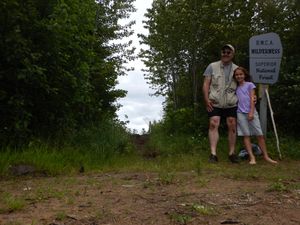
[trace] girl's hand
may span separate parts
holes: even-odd
[[[254,117],[253,113],[248,113],[248,120],[250,121],[254,119]]]

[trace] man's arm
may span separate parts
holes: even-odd
[[[211,81],[211,76],[205,76],[202,90],[203,92],[204,99],[207,111],[210,112],[213,110],[213,106],[211,101],[209,99],[209,92]]]

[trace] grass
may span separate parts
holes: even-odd
[[[25,207],[25,200],[23,198],[14,196],[8,193],[3,193],[1,197],[3,202],[2,203],[0,208],[0,212],[3,213],[9,212],[13,212],[21,210]]]
[[[173,212],[169,214],[169,218],[176,223],[183,225],[188,224],[188,222],[189,222],[194,218],[191,216],[186,214],[174,212]]]
[[[222,175],[235,179],[256,179],[265,178],[271,181],[275,181],[279,179],[287,179],[299,175],[298,169],[291,159],[300,160],[299,150],[300,146],[300,141],[290,138],[282,138],[281,148],[284,158],[284,162],[291,161],[291,166],[284,163],[274,167],[268,164],[259,158],[257,159],[258,165],[250,167],[246,161],[238,165],[229,164],[227,159],[228,149],[227,137],[221,136],[218,145],[218,156],[220,161],[217,165],[207,163],[209,152],[209,146],[207,137],[199,135],[193,136],[185,134],[177,135],[169,135],[160,130],[156,131],[150,135],[150,140],[145,148],[150,151],[156,151],[158,156],[153,159],[146,159],[137,154],[130,140],[129,134],[121,127],[109,122],[101,125],[82,130],[66,141],[62,147],[40,142],[31,142],[28,146],[21,149],[3,149],[0,152],[0,175],[5,176],[10,173],[10,166],[22,164],[34,166],[37,173],[53,176],[64,174],[75,174],[79,173],[81,169],[86,173],[95,172],[131,172],[140,171],[159,172],[161,183],[170,183],[174,182],[174,176],[171,174],[180,171],[194,171],[200,178],[209,175],[213,176]],[[268,151],[271,156],[276,159],[277,153],[275,142],[271,135],[267,140]],[[237,140],[237,153],[242,146],[241,139]]]
[[[28,146],[23,146],[21,149],[7,148],[0,150],[0,175],[5,175],[9,173],[11,166],[20,165],[29,165],[34,167],[37,173],[41,173],[50,175],[67,174],[77,173],[79,170],[85,171],[101,169],[112,164],[115,164],[115,160],[124,155],[130,155],[133,151],[133,147],[129,140],[129,135],[122,126],[110,121],[107,121],[100,125],[84,129],[65,140],[64,144],[58,146],[54,144],[43,142],[39,140],[33,141],[28,144]]]
[[[79,173],[79,169],[82,164],[85,168],[85,173],[96,172],[142,172],[146,171],[151,172],[159,172],[162,183],[169,183],[173,181],[172,172],[183,171],[193,171],[199,176],[206,176],[209,174],[217,176],[220,175],[239,180],[248,179],[258,179],[263,178],[271,181],[275,181],[279,179],[290,179],[299,176],[299,168],[295,162],[287,159],[275,166],[269,164],[258,157],[257,165],[253,166],[249,166],[247,161],[243,161],[238,165],[233,165],[228,162],[226,155],[221,153],[219,157],[220,162],[217,164],[209,164],[207,161],[207,153],[202,152],[186,154],[179,154],[164,156],[160,156],[153,160],[148,160],[134,154],[126,154],[128,155],[117,154],[106,160],[98,160],[93,159],[94,153],[87,151],[84,153],[77,150],[60,150],[62,151],[54,150],[53,151],[42,149],[30,149],[22,152],[9,152],[1,153],[0,163],[3,167],[1,172],[2,176],[7,175],[9,170],[9,165],[20,163],[34,165],[38,171],[46,171],[48,175],[70,174]],[[71,180],[69,182],[75,182]]]
[[[210,216],[218,214],[217,213],[217,211],[212,207],[206,205],[198,204],[193,204],[192,207],[192,209],[202,215],[206,215]]]
[[[61,221],[65,219],[66,219],[67,215],[66,212],[62,211],[60,211],[56,213],[55,218],[56,220]]]
[[[221,136],[218,147],[219,164],[208,164],[208,141],[206,137],[192,137],[187,135],[175,136],[152,136],[148,145],[149,150],[153,149],[158,152],[157,157],[149,159],[135,153],[127,135],[119,131],[113,134],[114,138],[105,140],[107,135],[101,134],[100,130],[96,129],[92,131],[86,130],[84,134],[77,135],[78,140],[70,142],[63,146],[58,147],[40,143],[31,145],[21,150],[7,149],[0,152],[0,176],[8,176],[10,165],[25,164],[34,166],[38,172],[44,172],[52,177],[47,177],[43,183],[38,180],[35,187],[26,181],[27,178],[12,177],[4,181],[12,184],[12,192],[10,193],[0,187],[0,213],[16,212],[33,203],[46,202],[50,199],[55,199],[68,205],[76,205],[77,199],[88,195],[86,187],[92,187],[100,191],[103,184],[94,174],[116,172],[124,173],[137,172],[155,173],[155,176],[151,176],[142,183],[142,187],[152,191],[163,186],[167,188],[187,182],[191,177],[195,177],[195,183],[198,188],[205,188],[216,177],[224,177],[235,180],[256,181],[263,181],[270,184],[265,191],[274,192],[286,192],[300,189],[299,179],[300,175],[298,153],[295,153],[300,143],[295,140],[284,139],[282,146],[282,152],[284,156],[284,160],[275,166],[266,162],[261,158],[257,157],[257,165],[251,167],[246,160],[237,165],[228,162],[227,138]],[[177,205],[173,208],[180,209],[168,213],[169,219],[176,224],[188,224],[197,217],[207,216],[209,217],[218,214],[217,209],[207,204],[197,203],[187,204],[183,208]],[[100,220],[115,217],[110,210],[95,211],[95,217]],[[92,175],[86,179],[84,184],[80,184],[80,176],[71,177],[59,175],[79,174],[79,170],[83,165],[85,174]],[[277,155],[276,146],[272,143],[273,139],[268,138],[267,143],[270,155],[275,159]],[[14,183],[20,179],[22,186],[27,188],[19,196],[15,196],[11,193],[16,193]],[[131,185],[130,180],[117,181],[108,176],[106,180],[113,185]],[[55,211],[54,218],[58,221],[63,221],[68,216],[65,211]],[[237,151],[241,146],[240,139],[237,144]],[[54,184],[60,184],[61,188],[55,188]],[[79,189],[73,190],[72,187],[79,185]]]
[[[291,182],[287,180],[279,179],[278,180],[271,183],[268,188],[267,191],[272,192],[288,192],[294,190],[300,190],[300,182]]]
[[[272,192],[284,192],[288,191],[288,187],[283,183],[281,179],[279,179],[279,180],[271,184],[267,190],[267,191]]]
[[[174,183],[175,181],[175,173],[173,172],[168,172],[162,171],[164,172],[159,173],[159,184],[164,185],[169,185]]]

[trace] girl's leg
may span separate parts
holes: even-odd
[[[271,159],[268,155],[266,146],[264,136],[262,135],[258,136],[257,135],[258,144],[260,148],[262,151],[264,159],[268,162],[275,164],[277,164],[277,161]]]
[[[250,164],[256,164],[255,156],[254,155],[252,149],[251,141],[250,136],[244,136],[244,139],[243,137],[245,147],[249,155],[250,160],[249,163]]]

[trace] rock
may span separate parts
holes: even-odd
[[[22,164],[18,164],[20,165],[12,165],[9,167],[9,171],[11,175],[18,176],[26,175],[35,173],[36,171],[35,167],[34,167],[30,165]]]

